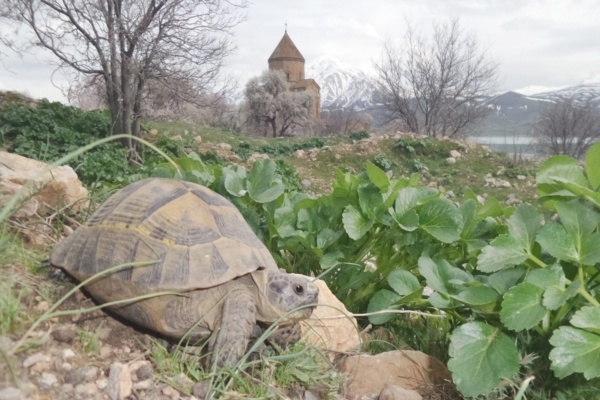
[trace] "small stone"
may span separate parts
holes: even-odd
[[[312,181],[308,179],[303,179],[301,182],[302,187],[305,189],[309,188],[312,184]]]
[[[462,155],[459,151],[455,150],[451,150],[450,153],[450,157],[452,157],[456,159],[457,158],[463,157],[462,156]]]
[[[67,383],[66,383],[62,385],[60,390],[64,393],[69,393],[73,391],[74,389],[74,385]]]
[[[47,301],[41,301],[35,306],[35,310],[40,313],[43,313],[47,311],[50,307],[50,303]]]
[[[407,400],[422,400],[422,396],[418,392],[414,390],[409,390],[397,385],[387,385],[383,390],[379,396],[378,400],[394,400],[398,399]]]
[[[520,180],[526,180],[527,178],[526,176],[522,175],[517,175],[517,179]]]
[[[456,158],[452,157],[449,157],[445,159],[445,162],[448,164],[455,164],[456,162]]]
[[[69,328],[64,328],[62,329],[58,329],[51,332],[51,335],[53,339],[59,342],[64,343],[71,343],[74,339],[76,337],[76,333],[75,329]]]
[[[158,130],[156,129],[151,129],[149,132],[150,135],[153,136],[157,136],[158,134]]]
[[[108,380],[105,378],[103,378],[96,381],[96,387],[101,390],[102,390],[106,388],[108,384]]]
[[[202,139],[200,135],[197,135],[194,139],[193,141],[196,146],[198,146],[202,143]]]
[[[167,397],[173,398],[179,395],[179,393],[177,390],[170,386],[165,386],[162,390],[162,394]]]
[[[65,237],[67,237],[71,235],[74,231],[71,227],[67,225],[63,225],[62,232]]]
[[[152,379],[146,379],[148,380],[139,381],[134,383],[133,385],[133,389],[136,390],[147,390],[151,387],[152,383]]]
[[[99,354],[101,358],[108,358],[111,354],[112,353],[112,349],[108,346],[104,346],[100,348]]]
[[[153,378],[153,370],[152,366],[150,362],[145,360],[141,360],[132,363],[128,366],[132,374],[137,380],[141,381]]]
[[[66,360],[67,360],[76,356],[73,350],[68,348],[66,349],[61,350],[60,355],[61,359]]]
[[[232,146],[230,144],[226,143],[221,143],[217,144],[218,149],[219,148],[227,151],[231,151],[232,150]]]
[[[39,385],[44,389],[48,389],[57,384],[58,380],[56,376],[56,375],[44,371],[38,381]]]
[[[322,398],[315,392],[310,390],[306,390],[304,393],[304,400],[319,400]]]
[[[127,354],[131,353],[131,348],[128,346],[126,345],[122,347],[122,351]]]
[[[26,358],[23,362],[23,367],[28,368],[32,367],[33,366],[38,363],[42,362],[49,363],[51,359],[46,355],[42,353],[36,353]]]
[[[169,138],[173,141],[182,141],[183,139],[181,135],[176,135]]]
[[[93,383],[84,383],[74,387],[75,394],[80,396],[84,398],[91,398],[95,397],[98,392],[98,390],[97,386]]]
[[[124,399],[130,395],[132,391],[132,381],[129,369],[126,365],[118,362],[111,364],[109,374],[107,386],[105,390],[111,400],[120,400]]]
[[[1,389],[0,392],[0,400],[20,400],[25,398],[24,394],[20,389],[12,387],[6,387],[8,388]]]
[[[204,399],[208,397],[211,386],[210,382],[208,381],[199,381],[194,385],[193,390],[192,392],[194,396],[200,399]]]
[[[66,383],[70,383],[76,385],[85,382],[91,382],[97,377],[98,373],[98,368],[93,366],[83,366],[85,367],[75,369],[70,371],[66,374],[64,379]]]

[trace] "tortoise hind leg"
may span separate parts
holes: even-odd
[[[209,342],[209,349],[212,353],[211,358],[211,363],[220,367],[222,366],[233,367],[245,353],[256,322],[256,306],[253,298],[250,293],[243,291],[236,291],[228,295],[224,302],[220,320]]]

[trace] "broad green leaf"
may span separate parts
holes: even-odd
[[[491,313],[496,309],[500,299],[500,295],[492,288],[485,286],[477,286],[475,287],[469,287],[458,294],[452,297],[470,306],[475,310],[486,313]]]
[[[341,231],[335,231],[329,228],[325,228],[317,235],[317,239],[316,243],[318,248],[324,249],[334,243],[342,236],[343,232]]]
[[[569,156],[560,155],[551,157],[542,164],[537,174],[536,180],[538,191],[542,197],[553,194],[562,189],[562,185],[555,180],[557,177],[584,187],[588,187],[588,182],[584,175],[582,170],[577,161]]]
[[[436,291],[431,294],[428,298],[429,303],[435,308],[440,309],[450,309],[456,307],[461,304],[457,302],[446,295]]]
[[[473,277],[464,270],[454,267],[445,260],[434,260],[426,256],[421,256],[418,261],[418,266],[420,274],[426,279],[427,285],[436,291],[445,294],[458,294],[464,287],[463,285],[474,281]]]
[[[363,213],[364,214],[374,218],[378,218],[385,211],[383,207],[383,197],[379,189],[374,185],[370,183],[361,184],[358,189],[359,204]]]
[[[591,306],[586,306],[578,310],[572,318],[570,322],[574,326],[585,330],[593,333],[600,334],[600,308]]]
[[[275,173],[276,165],[272,160],[269,159],[265,160],[259,160],[254,163],[247,177],[247,187],[248,193],[253,200],[259,203],[264,203],[272,201],[279,197],[284,191],[284,186],[281,181],[281,178]]]
[[[493,327],[482,322],[470,322],[456,328],[451,334],[450,339],[448,367],[453,375],[453,380],[460,392],[466,397],[474,397],[487,394],[497,387],[503,379],[510,380],[519,370],[519,352],[513,340],[503,333],[499,328]]]
[[[386,289],[382,289],[375,293],[369,302],[367,310],[368,313],[391,309],[395,309],[394,304],[402,297],[398,294]],[[386,314],[369,315],[369,322],[373,324],[384,324],[394,317],[394,313],[390,313]]]
[[[563,226],[553,221],[550,221],[542,227],[538,233],[537,238],[538,243],[542,246],[542,249],[557,259],[568,261],[577,262],[579,256],[573,238],[571,237]]]
[[[504,211],[502,206],[500,202],[494,197],[489,197],[478,209],[478,214],[477,212],[478,219],[481,219],[489,217],[498,217],[503,215]]]
[[[425,204],[419,213],[419,217],[420,227],[438,240],[444,243],[451,243],[460,239],[460,235],[463,227],[463,222],[461,212],[451,202],[445,199],[433,199]]]
[[[469,199],[464,202],[460,205],[460,209],[463,221],[463,230],[462,234],[464,235],[464,231],[470,228],[475,219],[477,212],[477,205],[476,201]]]
[[[332,252],[326,253],[321,257],[320,261],[320,265],[323,270],[326,270],[331,268],[337,265],[338,264],[338,260],[343,257],[343,253],[339,250],[337,250]]]
[[[596,229],[597,229],[600,222],[600,214],[591,209],[578,200],[574,200],[567,202],[561,202],[556,204],[556,208],[562,224],[576,242],[581,241],[584,237],[589,235]]]
[[[564,190],[556,194],[564,197],[575,196],[582,197],[589,201],[593,204],[598,208],[600,208],[600,193],[592,190],[585,186],[582,186],[565,179],[556,177],[558,178],[553,178]]]
[[[374,164],[372,162],[368,161],[366,165],[366,169],[367,175],[370,181],[377,187],[384,192],[389,186],[390,182],[388,177],[385,172],[378,167]]]
[[[576,295],[578,290],[581,285],[581,281],[577,280],[573,282],[569,285],[566,289],[564,283],[561,285],[557,285],[549,286],[544,293],[543,298],[543,305],[548,309],[552,310],[556,310],[566,303],[570,299]]]
[[[246,170],[241,166],[237,166],[231,165],[223,168],[222,172],[224,180],[224,186],[228,193],[232,195],[237,197],[244,196],[246,193],[245,185],[246,175]]]
[[[586,154],[585,159],[586,173],[590,184],[592,188],[592,190],[597,191],[600,189],[600,142],[597,142],[589,148]]]
[[[518,283],[526,272],[525,268],[521,267],[514,268],[503,270],[494,273],[488,277],[488,285],[498,292],[501,296],[504,294]]]
[[[565,278],[564,272],[560,264],[554,264],[546,268],[537,269],[533,269],[529,270],[527,275],[524,281],[535,285],[542,289],[546,289],[549,286],[559,285],[564,282]]]
[[[343,212],[342,219],[345,230],[349,237],[355,240],[359,239],[365,235],[373,225],[374,221],[373,219],[365,217],[361,212],[352,205],[348,205]]]
[[[600,335],[568,326],[563,326],[555,331],[549,341],[554,348],[549,355],[551,362],[551,368],[557,378],[561,379],[574,373],[583,373],[584,377],[589,380],[600,376]]]
[[[296,214],[294,211],[293,207],[288,205],[283,207],[277,208],[274,213],[273,223],[278,235],[282,238],[288,237],[301,234],[301,232],[296,229]]]
[[[535,242],[536,234],[541,225],[542,217],[535,207],[528,205],[520,205],[515,211],[508,220],[507,224],[510,236],[512,236],[522,248],[530,250]]]
[[[540,229],[537,238],[538,243],[542,246],[542,249],[554,257],[560,259],[571,261],[575,261],[577,257],[577,251],[574,243],[571,237],[563,226],[554,221],[550,221]]]
[[[500,270],[506,268],[521,264],[528,259],[528,255],[526,251],[514,237],[504,234],[497,236],[488,246],[483,248],[478,258],[477,268],[481,271],[486,272],[495,272]]]
[[[402,296],[405,296],[410,294],[421,288],[421,286],[417,278],[411,273],[407,271],[403,270],[394,270],[388,274],[387,281],[391,288],[397,293]]]
[[[542,320],[547,311],[542,304],[543,289],[529,282],[524,282],[509,290],[504,296],[500,313],[500,317],[505,326],[509,329],[516,331],[533,328]]]

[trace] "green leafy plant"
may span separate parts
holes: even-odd
[[[381,169],[385,171],[387,171],[391,170],[394,166],[394,162],[384,154],[380,153],[377,153],[373,158],[373,164],[374,164]]]
[[[370,134],[366,131],[355,131],[357,132],[352,132],[349,134],[349,138],[352,140],[356,140],[357,141],[371,137],[370,136]]]

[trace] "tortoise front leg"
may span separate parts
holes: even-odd
[[[233,367],[245,353],[256,322],[256,306],[254,300],[250,294],[244,291],[229,293],[224,302],[220,320],[209,342],[209,349],[211,352],[211,363],[221,366]]]

